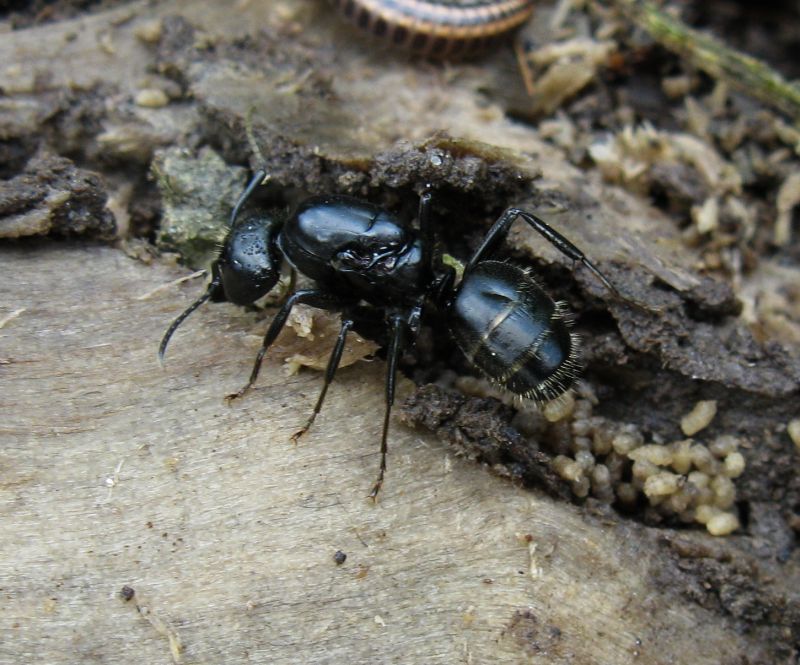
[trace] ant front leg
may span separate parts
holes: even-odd
[[[243,396],[254,384],[257,379],[263,359],[267,351],[277,338],[284,326],[293,307],[297,304],[306,304],[320,309],[331,310],[336,310],[350,303],[321,290],[302,290],[296,292],[289,297],[272,320],[258,353],[248,383],[235,393],[229,395],[225,398],[228,402]]]
[[[481,245],[470,260],[464,271],[469,272],[476,264],[489,257],[496,252],[501,242],[505,239],[512,224],[518,217],[522,219],[563,254],[574,261],[578,261],[588,268],[605,286],[615,296],[622,299],[621,295],[605,276],[585,255],[580,249],[538,217],[518,208],[509,208],[492,226]]]

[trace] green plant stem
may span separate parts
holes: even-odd
[[[753,97],[787,114],[800,124],[800,85],[787,81],[777,72],[759,60],[729,48],[715,38],[688,27],[679,20],[665,13],[655,3],[644,0],[611,0],[612,4],[617,7],[640,28],[644,30],[655,40],[666,48],[677,53],[708,74]]]

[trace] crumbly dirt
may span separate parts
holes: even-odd
[[[112,213],[106,207],[107,191],[101,176],[77,167],[69,159],[49,154],[43,154],[29,159],[22,173],[0,184],[0,237],[10,239],[34,235],[86,236],[111,239],[117,231]]]

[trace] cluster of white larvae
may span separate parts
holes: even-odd
[[[519,403],[474,378],[460,378],[455,382],[464,392],[496,397],[512,404],[518,411],[513,423],[521,433],[534,439],[542,449],[553,454],[552,469],[569,484],[574,494],[581,499],[590,496],[623,509],[635,509],[644,503],[651,516],[702,524],[713,535],[728,535],[740,527],[735,508],[736,492],[734,482],[745,470],[745,458],[739,450],[740,440],[730,435],[721,435],[709,441],[699,442],[692,437],[708,426],[716,413],[716,402],[702,401],[680,421],[685,438],[671,442],[647,441],[637,426],[615,422],[592,413],[598,401],[590,386],[583,384],[540,409],[531,404]]]
[[[700,443],[691,438],[710,423],[717,409],[714,402],[699,402],[692,412],[682,419],[681,426],[686,438],[666,443],[646,442],[642,433],[633,425],[621,425],[592,414],[592,399],[569,397],[558,404],[545,406],[544,415],[551,423],[568,419],[572,438],[569,453],[557,455],[553,460],[553,468],[563,478],[569,481],[575,495],[585,497],[590,493],[597,498],[609,502],[618,501],[621,507],[635,507],[643,496],[656,512],[666,518],[676,517],[683,522],[703,524],[711,535],[728,535],[740,526],[734,507],[736,492],[733,480],[741,475],[746,467],[744,457],[738,450],[740,441],[732,435],[721,435],[706,443]]]

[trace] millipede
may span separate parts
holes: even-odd
[[[441,0],[332,0],[344,17],[363,30],[396,47],[403,48],[419,55],[434,58],[451,58],[468,57],[494,47],[529,19],[533,11],[533,2],[529,0],[465,0],[461,2]]]

